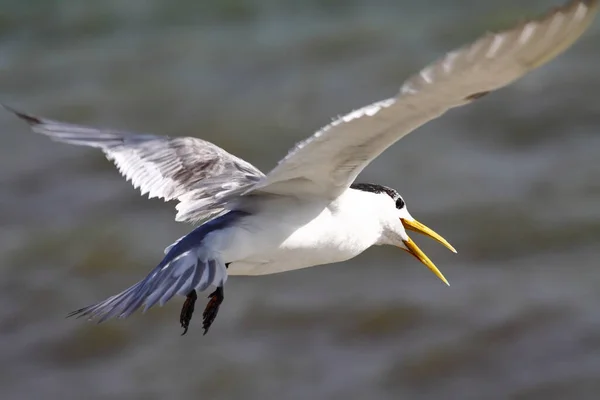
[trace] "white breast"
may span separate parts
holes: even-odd
[[[310,201],[286,198],[265,200],[259,211],[243,219],[240,223],[225,230],[210,234],[207,240],[212,248],[221,252],[225,261],[231,263],[228,272],[232,275],[253,275],[268,274],[347,260],[359,254],[380,240],[382,233],[382,226],[380,221],[381,207],[377,200],[382,197],[371,193],[350,189],[332,203],[316,199]]]

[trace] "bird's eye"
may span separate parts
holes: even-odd
[[[396,201],[396,208],[398,209],[402,209],[405,205],[405,204],[404,200],[400,197],[398,197],[398,199]]]

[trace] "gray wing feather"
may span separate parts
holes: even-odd
[[[144,305],[144,312],[156,304],[163,305],[176,294],[186,296],[192,289],[203,291],[210,286],[223,286],[227,279],[227,270],[225,265],[218,254],[213,254],[203,246],[203,241],[206,235],[214,230],[222,229],[248,214],[240,211],[233,211],[220,216],[201,225],[172,245],[159,265],[155,268],[141,281],[120,293],[96,304],[72,312],[69,316],[86,317],[91,320],[97,318],[99,323],[114,317],[126,318]]]
[[[47,136],[56,141],[101,149],[109,160],[113,161],[122,175],[144,194],[148,194],[150,198],[157,197],[162,198],[166,201],[178,200],[176,220],[192,222],[204,219],[224,211],[229,200],[264,177],[263,173],[249,163],[227,152],[214,144],[197,138],[187,137],[172,138],[147,134],[134,134],[105,129],[99,129],[55,121],[25,114],[4,105],[7,110],[14,113],[29,124],[33,131]]]
[[[467,104],[490,92],[505,86],[551,60],[571,46],[589,27],[598,11],[599,0],[573,0],[541,17],[521,24],[499,33],[485,35],[471,44],[458,49],[435,61],[407,80],[402,86],[397,96],[369,105],[338,118],[317,132],[311,137],[297,144],[264,179],[250,189],[285,194],[302,192],[319,193],[333,197],[346,190],[362,170],[376,157],[401,138],[427,122],[440,116],[450,109]]]
[[[186,295],[193,289],[203,291],[211,285],[216,286],[222,286],[227,278],[226,267],[222,261],[215,259],[200,259],[195,250],[190,250],[166,265],[161,265],[144,279],[126,290],[99,303],[75,311],[68,316],[86,317],[91,320],[97,318],[99,323],[114,317],[125,318],[129,316],[143,305],[145,311],[158,303],[161,307],[176,294]]]

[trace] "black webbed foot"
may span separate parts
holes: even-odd
[[[191,319],[194,312],[195,303],[197,299],[197,294],[195,290],[192,290],[188,295],[182,307],[180,317],[180,321],[181,325],[184,329],[182,336],[186,334],[188,330]]]
[[[203,324],[204,334],[205,336],[214,321],[218,313],[220,306],[224,299],[224,294],[223,287],[217,287],[217,289],[207,297],[210,299],[203,313]]]

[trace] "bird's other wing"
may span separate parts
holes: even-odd
[[[337,119],[294,147],[265,178],[251,189],[283,194],[306,192],[334,197],[346,189],[369,163],[395,142],[415,129],[451,109],[469,103],[490,92],[505,86],[549,61],[571,46],[585,31],[591,23],[598,9],[598,0],[578,0],[555,9],[540,18],[525,22],[511,29],[498,33],[485,35],[471,44],[449,53],[444,57],[429,65],[404,83],[396,97],[374,103]]]
[[[207,234],[231,225],[247,214],[239,211],[233,211],[220,216],[201,225],[169,247],[163,260],[142,280],[120,293],[100,302],[72,312],[68,316],[86,317],[90,319],[96,319],[99,323],[114,317],[126,318],[142,306],[147,310],[156,304],[163,305],[177,294],[185,296],[192,290],[203,291],[211,285],[219,287],[224,285],[227,279],[227,269],[220,255],[212,251],[204,245],[203,241]]]
[[[228,199],[251,186],[264,177],[263,173],[249,163],[204,140],[190,137],[170,137],[128,133],[105,129],[100,129],[55,121],[26,114],[4,106],[8,110],[14,113],[29,124],[32,130],[45,135],[56,141],[102,149],[108,159],[113,161],[123,176],[150,198],[159,197],[166,201],[178,200],[176,220],[190,222],[206,219],[223,211]]]

